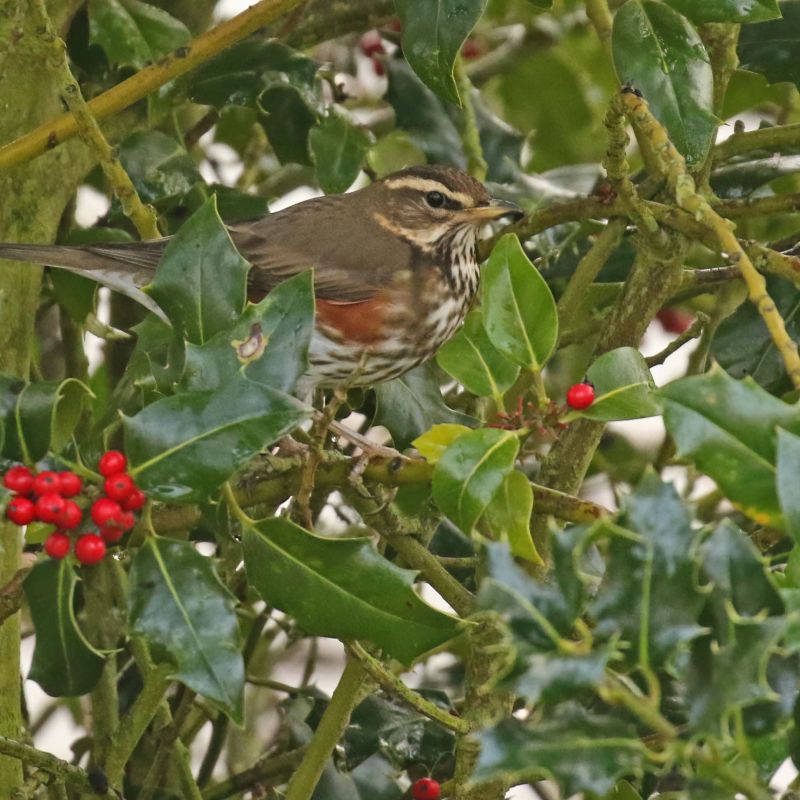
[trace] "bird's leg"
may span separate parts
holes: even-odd
[[[346,391],[338,386],[334,391],[331,399],[322,411],[315,414],[310,432],[311,443],[308,448],[300,479],[300,484],[292,508],[292,516],[296,518],[298,522],[309,530],[313,529],[313,518],[310,503],[315,483],[315,478],[317,469],[322,460],[325,440],[329,429],[339,408],[346,399]]]
[[[388,459],[392,460],[398,458],[405,460],[409,460],[409,458],[395,449],[384,445],[381,445],[371,440],[365,435],[348,427],[340,422],[333,420],[328,427],[331,432],[355,445],[362,451],[361,458],[365,458],[368,460],[376,458]]]

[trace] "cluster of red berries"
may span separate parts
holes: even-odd
[[[572,385],[567,392],[566,399],[568,406],[575,410],[582,410],[588,407],[594,402],[595,396],[595,390],[593,385],[588,382],[583,382]]]
[[[420,778],[413,783],[411,788],[413,800],[439,800],[441,793],[441,788],[439,782],[431,778]]]
[[[26,466],[14,466],[3,475],[3,486],[15,493],[6,507],[6,517],[20,527],[38,521],[56,526],[56,530],[47,537],[43,548],[51,558],[62,559],[69,553],[72,543],[70,532],[80,527],[84,517],[84,509],[73,499],[82,493],[83,483],[80,477],[72,471],[43,471],[35,474]],[[76,538],[74,546],[75,557],[83,564],[93,564],[103,560],[108,545],[118,542],[136,523],[134,512],[142,508],[146,502],[146,497],[126,472],[127,459],[120,451],[108,451],[100,459],[98,469],[104,479],[104,496],[94,501],[89,508],[89,516],[98,528],[98,532],[86,532]]]

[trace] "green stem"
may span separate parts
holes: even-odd
[[[44,771],[66,782],[80,790],[91,791],[91,787],[86,771],[49,753],[42,751],[23,743],[0,735],[0,752],[20,765],[23,763]],[[20,777],[20,782],[11,789],[17,788],[23,782]],[[11,790],[5,795],[10,796]]]
[[[174,670],[170,664],[153,665],[144,645],[134,639],[132,642],[138,667],[143,675],[144,684],[142,690],[130,710],[121,721],[117,732],[112,739],[106,764],[106,772],[110,785],[117,789],[121,788],[125,766],[133,753],[138,743],[158,711],[169,683],[169,674]]]
[[[235,774],[223,782],[210,787],[202,792],[202,800],[224,800],[271,779],[293,772],[302,760],[306,747],[301,747],[279,755],[260,759],[251,767],[239,773]]]
[[[354,707],[372,690],[372,683],[367,678],[367,672],[361,663],[354,659],[348,659],[347,665],[328,705],[322,716],[300,764],[288,784],[285,800],[310,800],[324,769],[337,743],[343,735]]]
[[[477,120],[473,102],[473,87],[470,79],[465,70],[462,57],[458,55],[454,67],[454,75],[457,85],[462,105],[462,144],[467,160],[467,172],[478,180],[482,182],[486,179],[488,168],[481,145]]]
[[[347,651],[360,662],[372,678],[382,687],[422,714],[438,722],[449,729],[462,734],[468,733],[472,727],[466,720],[455,716],[448,711],[427,700],[419,694],[406,686],[400,678],[388,670],[359,644],[354,642],[346,645]]]

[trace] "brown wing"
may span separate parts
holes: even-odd
[[[250,273],[251,288],[256,295],[265,294],[279,282],[310,268],[314,269],[315,292],[319,298],[340,301],[360,301],[371,297],[387,286],[396,272],[411,267],[414,254],[412,248],[379,225],[368,211],[368,198],[358,192],[345,195],[316,198],[256,220],[233,225],[230,229],[233,240],[242,254],[254,266]]]

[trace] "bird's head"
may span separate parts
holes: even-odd
[[[466,228],[477,228],[489,221],[508,216],[518,219],[524,212],[513,202],[493,198],[481,182],[455,168],[435,165],[409,168],[392,174],[373,184],[364,191],[370,195],[370,204],[374,218],[380,225],[425,250],[434,249],[441,241]]]

